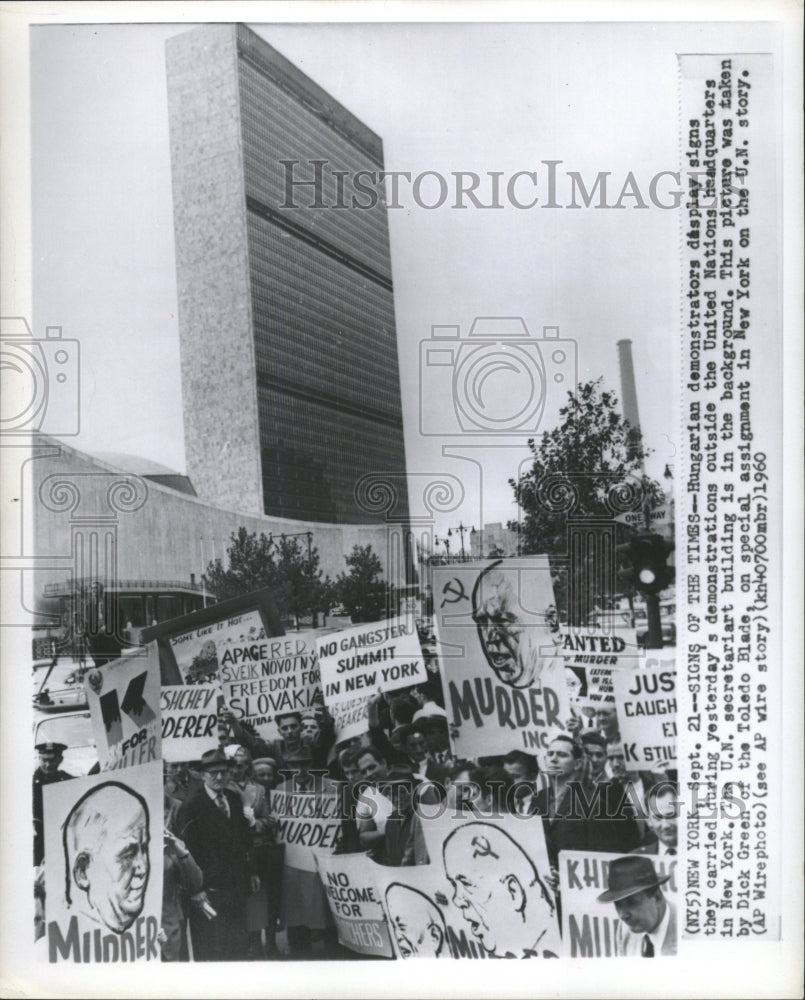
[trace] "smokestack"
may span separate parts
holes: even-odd
[[[635,381],[631,347],[631,340],[627,339],[617,341],[621,382],[623,416],[633,428],[640,430],[640,424]],[[641,462],[641,472],[645,472]]]

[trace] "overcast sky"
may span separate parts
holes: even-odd
[[[600,376],[620,394],[616,341],[632,339],[643,434],[655,453],[648,470],[657,476],[674,457],[675,339],[678,335],[679,215],[649,203],[648,187],[653,175],[678,168],[677,52],[758,48],[765,27],[597,24],[427,25],[250,25],[383,138],[386,170],[479,173],[537,171],[541,183],[547,175],[543,160],[560,160],[558,202],[569,202],[568,171],[578,171],[589,187],[599,171],[609,171],[613,202],[631,170],[649,208],[635,210],[627,197],[622,210],[505,208],[493,211],[419,208],[409,193],[389,219],[408,466],[411,473],[452,473],[464,481],[467,501],[439,524],[444,527],[517,517],[507,479],[527,452],[520,447],[484,451],[483,510],[474,466],[442,456],[441,446],[461,439],[423,438],[419,432],[419,345],[434,324],[459,324],[466,332],[475,316],[522,316],[533,334],[550,325],[578,344],[579,380]],[[185,471],[164,52],[165,39],[188,28],[165,24],[44,26],[31,29],[32,168],[35,332],[53,323],[82,344],[82,434],[69,442],[86,451],[131,452]],[[524,201],[534,193],[526,184],[518,188]],[[675,188],[667,178],[657,192]]]

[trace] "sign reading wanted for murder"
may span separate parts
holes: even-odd
[[[399,617],[385,621],[358,626],[322,637],[318,644],[318,657],[325,702],[333,718],[338,741],[366,732],[368,726],[368,701],[375,694],[424,683],[427,675],[415,623],[411,618]]]
[[[103,770],[124,768],[149,762],[161,758],[160,685],[160,668],[156,643],[148,643],[145,656],[132,655],[117,660],[107,665],[91,668],[87,673],[84,681],[99,761]]]
[[[622,855],[595,852],[562,850],[559,854],[559,879],[562,907],[562,935],[563,955],[570,957],[611,957],[623,954],[624,931],[614,901],[600,901],[598,897],[609,890],[609,864]],[[643,854],[630,857],[641,857],[642,868],[634,870],[643,880],[654,871],[669,910],[666,925],[668,941],[666,948],[676,948],[676,913],[675,908],[677,859]],[[623,889],[628,892],[629,885],[624,877]],[[625,912],[625,919],[632,920],[631,914]]]
[[[439,638],[448,719],[454,729],[453,747],[457,755],[469,758],[505,753],[516,748],[533,754],[546,746],[549,730],[562,728],[569,715],[568,696],[559,644],[561,638],[553,604],[553,591],[547,557],[538,556],[479,564],[460,564],[434,567],[434,610]]]
[[[520,819],[510,816],[462,821],[452,811],[422,822],[430,865],[385,869],[384,903],[398,953],[403,957],[502,958],[558,957],[560,950],[557,904],[549,885],[549,868],[541,822],[538,818]]]
[[[384,957],[393,957],[393,951],[381,902],[376,876],[377,867],[365,853],[338,855],[315,851],[314,855],[318,870],[337,929],[339,942],[344,946],[357,953]]]
[[[162,727],[162,755],[164,760],[171,762],[182,762],[200,759],[201,755],[218,741],[216,727],[223,699],[220,686],[215,684],[163,686],[160,694]]]
[[[615,671],[613,679],[620,733],[624,748],[626,769],[634,770],[662,769],[665,765],[673,765],[677,757],[677,723],[676,672],[673,666],[661,666],[629,671]]]
[[[100,774],[47,785],[43,790],[45,844],[46,942],[49,962],[108,963],[160,960],[158,934],[161,924],[163,860],[163,798],[161,761],[128,768],[114,775]]]

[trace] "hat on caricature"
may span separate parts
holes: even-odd
[[[616,902],[640,892],[660,886],[670,879],[670,875],[659,876],[650,857],[642,855],[629,855],[631,856],[617,858],[610,863],[608,874],[608,890],[600,894],[597,898],[599,902]]]
[[[50,753],[62,756],[68,748],[65,744],[58,742],[43,742],[35,745],[35,750],[40,753]]]
[[[201,757],[200,766],[201,770],[207,770],[213,767],[221,765],[230,766],[230,761],[224,752],[217,748],[205,752]]]

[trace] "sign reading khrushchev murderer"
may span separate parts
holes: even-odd
[[[50,962],[105,963],[161,960],[158,936],[161,923],[163,866],[163,799],[161,762],[156,761],[116,772],[112,781],[108,773],[49,784],[44,788],[46,927],[47,954]]]
[[[366,732],[368,728],[368,704],[371,697],[379,692],[423,683],[428,679],[414,620],[410,617],[400,617],[380,622],[358,626],[322,637],[317,647],[325,703],[333,717],[338,741]]]
[[[145,646],[145,655],[130,655],[103,666],[91,668],[87,673],[84,682],[100,766],[104,770],[124,768],[146,763],[161,758],[160,679],[159,657],[155,642]]]
[[[162,687],[161,694],[162,738],[162,755],[164,760],[171,762],[183,762],[197,759],[217,741],[216,727],[223,700],[220,687],[216,684],[198,685],[167,685]]]
[[[269,812],[278,822],[276,840],[285,845],[285,863],[288,867],[309,872],[317,872],[313,849],[332,850],[338,845],[340,834],[339,801],[337,794],[328,792],[320,793],[293,792],[279,788],[269,792]]]
[[[621,738],[623,742],[626,768],[634,770],[650,770],[673,764],[677,755],[677,724],[676,669],[663,658],[659,665],[635,670],[616,671],[613,678]]]
[[[553,591],[547,555],[491,562],[434,567],[434,609],[440,645],[448,718],[454,729],[454,749],[458,756],[470,758],[500,754],[516,749],[534,753],[545,747],[550,731],[563,727],[570,713],[561,648],[561,637],[553,603]]]
[[[376,876],[377,865],[373,863],[365,853],[336,855],[321,851],[315,851],[315,859],[341,944],[356,953],[385,957],[393,957],[393,951],[381,903]]]

